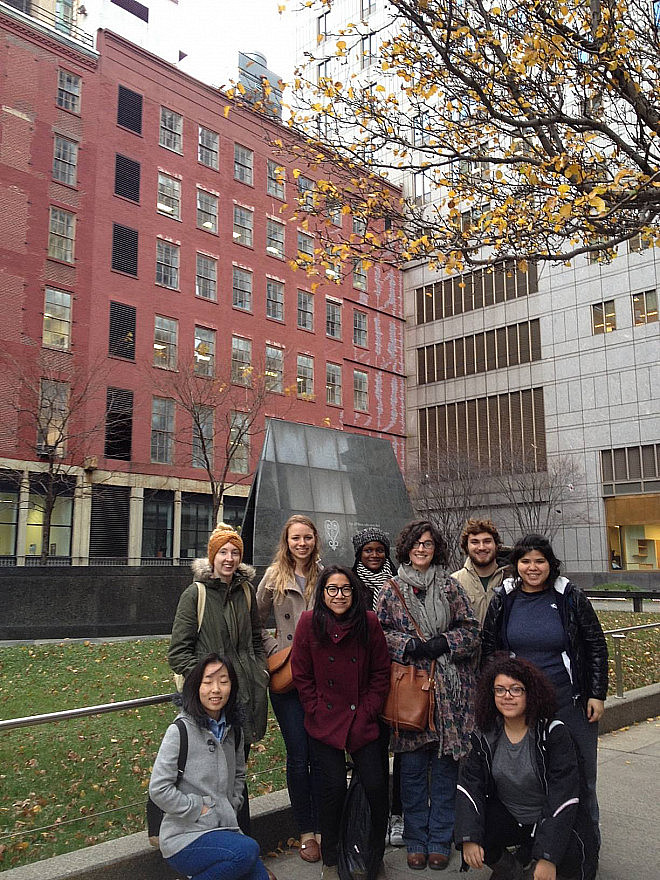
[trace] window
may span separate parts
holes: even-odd
[[[207,546],[209,533],[213,530],[213,513],[211,496],[207,495],[188,493],[182,493],[181,518],[181,538],[180,557],[189,559],[196,558],[203,554]]]
[[[106,458],[130,461],[132,452],[132,432],[133,398],[133,391],[109,387],[106,394],[105,443],[104,453]]]
[[[266,345],[266,361],[265,368],[266,386],[269,391],[283,392],[283,350],[274,346]]]
[[[361,0],[361,17],[364,19],[370,14],[374,12],[376,8],[376,0]]]
[[[197,252],[196,259],[196,296],[212,301],[217,301],[217,260],[213,258]]]
[[[633,295],[632,299],[634,327],[658,321],[658,315],[657,294],[655,290],[651,290],[645,292]]]
[[[304,355],[298,355],[297,360],[297,394],[299,397],[312,398],[314,394],[314,362],[312,357]]]
[[[314,240],[312,236],[304,232],[298,231],[297,236],[297,243],[298,257],[303,259],[303,262],[308,263],[313,259],[314,253]]]
[[[81,77],[64,70],[58,70],[58,86],[56,102],[58,107],[74,113],[80,113],[81,105]]]
[[[361,37],[360,56],[361,69],[365,69],[375,62],[377,49],[376,38],[376,34],[369,34]]]
[[[302,175],[297,178],[298,198],[300,204],[302,208],[310,209],[314,207],[314,195],[315,185],[314,181]]]
[[[429,111],[420,111],[412,120],[412,135],[413,145],[417,146],[421,146],[427,143],[430,135],[430,116]]]
[[[414,172],[412,177],[413,183],[413,199],[416,204],[422,204],[430,200],[430,181],[425,171],[421,169],[420,171]]]
[[[243,310],[250,311],[252,307],[252,272],[233,266],[233,278],[232,301],[233,306]]]
[[[234,205],[233,218],[233,239],[235,243],[250,247],[253,245],[253,211],[239,205]]]
[[[329,196],[326,200],[326,215],[334,225],[341,227],[342,225],[342,208],[340,202],[334,197]]]
[[[143,99],[142,95],[131,90],[119,84],[118,91],[117,120],[117,124],[137,134],[141,134],[142,130],[142,113]]]
[[[366,373],[358,370],[353,370],[353,377],[354,401],[354,411],[368,412],[368,378]]]
[[[119,271],[137,277],[138,271],[138,231],[118,224],[113,224],[112,253],[112,260],[111,265],[113,270]]]
[[[192,466],[196,468],[206,468],[213,465],[214,418],[214,407],[205,405],[195,405],[192,422],[193,429],[192,446]]]
[[[238,144],[234,144],[234,177],[235,179],[251,186],[253,183],[253,166],[254,156],[253,151],[246,148]]]
[[[216,331],[198,326],[195,327],[194,354],[194,371],[196,375],[213,378],[214,374],[215,361]]]
[[[77,143],[59,135],[55,135],[54,140],[53,178],[58,181],[71,186],[75,186],[77,181],[77,167],[78,145]]]
[[[39,454],[62,456],[66,453],[66,429],[68,418],[69,383],[61,381],[42,379],[40,385],[40,396],[37,429],[37,443]]]
[[[173,456],[174,410],[174,400],[167,398],[154,397],[152,401],[151,436],[151,461],[155,463],[171,464]]]
[[[144,494],[142,525],[142,560],[158,559],[171,559],[172,555],[174,507],[174,493],[170,491],[147,490]]]
[[[364,266],[361,258],[355,258],[353,261],[353,268],[352,272],[353,286],[354,288],[365,292],[367,288],[367,272]]]
[[[158,173],[158,180],[157,212],[180,221],[181,189],[181,181],[171,177],[162,173]]]
[[[64,33],[70,33],[73,22],[73,0],[56,0],[55,7],[55,25],[56,29]]]
[[[629,252],[641,252],[653,246],[654,242],[654,237],[651,233],[639,232],[629,240],[628,245]]]
[[[297,324],[298,328],[304,329],[312,332],[314,328],[314,299],[312,294],[306,291],[298,290],[297,317]]]
[[[361,311],[355,310],[353,314],[353,340],[354,344],[363,347],[367,347],[367,333],[368,321],[367,314]]]
[[[156,315],[154,329],[154,350],[153,365],[159,367],[174,370],[177,366],[177,353],[178,323],[176,320]]]
[[[285,196],[285,169],[272,160],[268,160],[267,165],[267,193],[279,199],[284,200]]]
[[[179,247],[164,240],[158,239],[157,244],[156,267],[156,283],[165,287],[173,289],[178,289],[179,285]]]
[[[330,10],[324,12],[317,17],[317,32],[318,42],[322,42],[331,32],[329,22]]]
[[[135,202],[139,202],[140,198],[140,182],[141,168],[140,163],[127,157],[117,154],[115,162],[115,183],[114,190],[115,194],[123,197]]]
[[[249,472],[249,437],[248,430],[250,422],[247,414],[237,412],[233,412],[230,431],[230,440],[229,444],[230,458],[230,470],[235,473],[246,474]]]
[[[332,338],[341,339],[341,304],[330,300],[326,300],[326,335]]]
[[[362,238],[364,237],[367,229],[367,223],[366,219],[357,216],[353,216],[352,221],[352,232]]]
[[[266,240],[266,252],[271,255],[284,259],[285,228],[284,224],[267,217]]]
[[[342,400],[342,377],[341,366],[331,363],[326,363],[326,401],[328,404],[341,406]]]
[[[284,284],[271,278],[267,278],[266,283],[266,289],[267,293],[266,300],[266,311],[267,317],[282,321],[284,317]]]
[[[217,170],[219,167],[219,135],[215,132],[199,125],[198,146],[198,159],[200,163]]]
[[[218,197],[204,190],[197,189],[197,227],[216,234],[218,230]]]
[[[323,263],[325,267],[325,274],[326,278],[337,283],[339,283],[341,279],[341,273],[342,269],[340,256],[334,252],[333,245],[327,243]]]
[[[45,291],[43,326],[43,346],[64,350],[70,350],[71,334],[71,305],[72,297],[70,293],[47,287]]]
[[[75,215],[60,208],[50,207],[48,249],[48,257],[70,263],[74,263],[75,219]]]
[[[231,364],[231,380],[233,383],[246,386],[250,386],[252,344],[251,340],[236,336],[232,336],[232,341]]]
[[[594,335],[604,334],[612,331],[616,329],[616,320],[614,300],[608,300],[592,305],[592,331]]]
[[[180,114],[161,106],[160,123],[159,144],[164,147],[178,153],[182,153],[183,122],[183,118]]]
[[[110,356],[118,357],[130,360],[135,360],[136,311],[135,307],[116,302],[110,302],[109,331],[109,345],[108,352]]]

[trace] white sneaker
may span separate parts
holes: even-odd
[[[390,815],[389,832],[389,843],[393,846],[404,846],[404,841],[403,837],[404,829],[404,824],[402,816],[396,815]]]

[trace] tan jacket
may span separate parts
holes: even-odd
[[[292,647],[296,627],[301,615],[307,608],[305,598],[295,577],[287,584],[282,603],[274,603],[273,585],[273,572],[269,567],[257,588],[257,606],[262,628],[262,636],[265,653],[269,656],[286,647]],[[264,627],[273,611],[276,629],[275,637]]]
[[[493,590],[503,582],[504,567],[497,568],[490,578],[487,591],[484,591],[481,580],[475,570],[472,560],[468,557],[465,562],[463,568],[453,573],[452,577],[457,580],[465,592],[471,604],[481,627],[483,626],[488,606],[493,596]]]

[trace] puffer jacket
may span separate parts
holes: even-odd
[[[557,603],[565,634],[565,649],[562,655],[565,667],[571,680],[574,700],[586,706],[588,699],[606,700],[608,681],[607,646],[601,625],[590,602],[583,592],[565,577],[558,577],[552,587],[557,597]],[[510,649],[507,637],[508,620],[518,587],[513,578],[508,578],[495,591],[487,612],[482,631],[482,661],[497,651]]]
[[[241,564],[228,585],[214,575],[207,558],[194,560],[192,567],[196,580],[185,589],[180,598],[174,620],[167,660],[174,672],[186,675],[202,657],[211,652],[227,656],[233,664],[238,678],[238,703],[241,708],[245,738],[248,743],[256,742],[264,736],[267,722],[267,688],[269,679],[254,588],[251,581],[254,571],[253,567]],[[206,585],[206,604],[201,627],[198,633],[197,610],[197,580]]]

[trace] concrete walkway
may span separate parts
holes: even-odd
[[[599,880],[658,880],[660,874],[660,719],[654,719],[601,736],[599,742],[599,777],[598,782],[602,839]],[[460,859],[457,853],[453,853],[449,868],[445,872],[411,871],[407,869],[405,848],[387,848],[383,880],[409,880],[413,877],[447,877],[459,875]],[[294,849],[268,856],[266,863],[279,880],[319,880],[320,864],[305,864]],[[461,877],[487,880],[490,872],[486,869],[482,872],[471,871]]]

